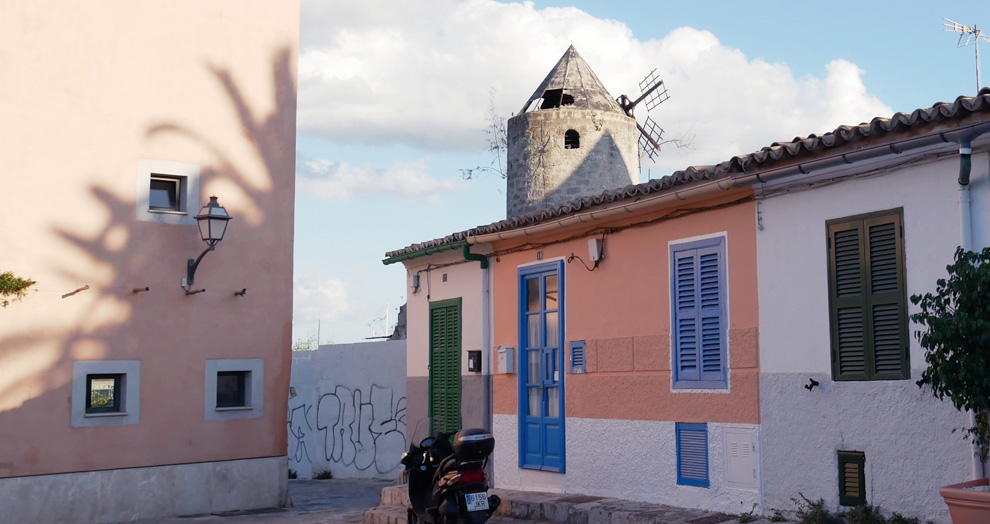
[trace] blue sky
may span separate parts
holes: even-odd
[[[880,1],[832,4],[801,2],[615,2],[554,0],[518,3],[483,0],[386,0],[367,2],[302,0],[295,239],[294,340],[314,336],[319,322],[322,342],[356,342],[384,332],[386,311],[392,324],[406,294],[403,266],[381,264],[385,252],[505,218],[504,183],[498,176],[481,176],[466,182],[458,170],[491,163],[483,131],[493,98],[496,112],[506,118],[518,110],[571,43],[575,46],[613,95],[634,93],[637,83],[654,67],[665,81],[671,98],[649,114],[670,136],[693,137],[693,150],[665,149],[655,163],[643,162],[642,182],[689,166],[715,163],[781,141],[947,101],[976,92],[974,46],[956,49],[958,35],[943,32],[943,16],[970,25],[990,24],[980,2]],[[982,57],[990,56],[990,45],[984,41]]]

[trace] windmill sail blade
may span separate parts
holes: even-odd
[[[639,84],[642,94],[633,104],[634,105],[645,99],[647,110],[651,110],[661,103],[669,99],[666,87],[662,79],[656,77],[656,69],[654,69]]]
[[[654,160],[660,150],[660,146],[664,130],[653,121],[648,115],[642,126],[637,121],[637,127],[640,132],[639,143],[641,152],[640,157],[647,156],[650,160]]]

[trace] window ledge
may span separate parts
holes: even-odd
[[[688,393],[729,393],[729,388],[727,383],[719,381],[680,381],[672,384],[671,388],[675,393],[679,392]]]
[[[84,418],[91,418],[112,417],[123,417],[129,415],[125,412],[107,412],[105,413],[88,413],[84,414]]]
[[[214,409],[219,412],[234,411],[249,411],[255,408],[251,406],[240,406],[236,407],[218,407]]]
[[[186,216],[189,214],[184,211],[180,211],[165,209],[161,209],[149,208],[148,211],[149,213],[153,213],[171,215],[175,215]]]

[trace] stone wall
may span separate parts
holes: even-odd
[[[508,120],[507,216],[517,216],[570,201],[579,197],[593,195],[638,183],[638,132],[635,120],[622,114],[590,110],[561,108],[524,113]],[[579,140],[576,148],[565,148],[564,134],[570,130],[577,131]]]

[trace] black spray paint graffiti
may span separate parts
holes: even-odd
[[[289,414],[288,425],[290,434],[295,438],[295,442],[290,443],[290,457],[296,462],[302,462],[304,457],[307,462],[312,463],[306,447],[305,438],[312,428],[309,422],[309,414],[311,407],[304,404],[292,408]]]
[[[316,407],[316,427],[323,439],[325,460],[363,471],[373,468],[382,475],[398,469],[400,455],[405,448],[406,411],[406,400],[404,396],[396,399],[391,387],[372,385],[369,393],[360,389],[337,386],[333,392],[321,396]],[[312,406],[304,404],[292,408],[289,417],[289,431],[295,441],[290,443],[290,458],[297,462],[307,461],[312,463],[306,444],[307,436],[313,432],[311,422]]]

